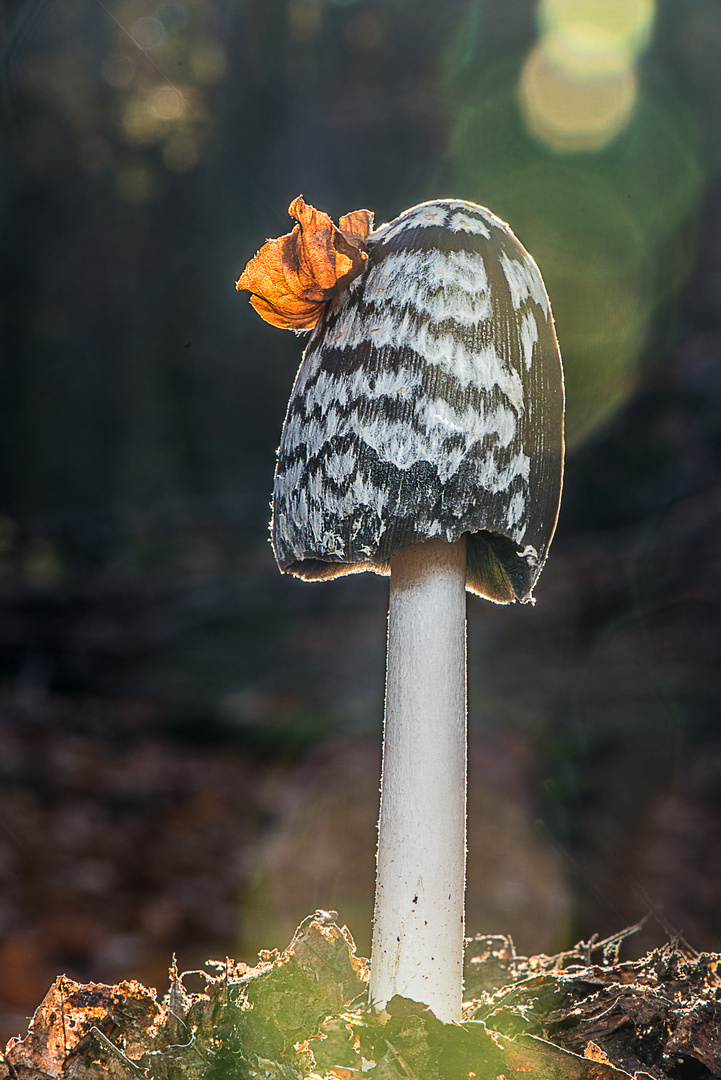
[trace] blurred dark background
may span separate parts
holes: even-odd
[[[508,221],[541,266],[553,304],[567,378],[568,464],[560,527],[533,607],[506,609],[469,599],[470,752],[468,932],[512,932],[521,951],[555,951],[584,936],[612,933],[651,913],[637,949],[681,931],[696,949],[721,949],[721,218],[721,7],[716,0],[181,0],[4,0],[0,12],[0,928],[0,1034],[18,1032],[56,973],[111,982],[130,975],[164,990],[172,952],[183,966],[286,944],[298,920],[318,906],[337,908],[366,953],[369,946],[384,670],[386,581],[369,574],[311,586],[278,575],[266,537],[274,454],[303,340],[261,323],[233,282],[265,238],[289,231],[286,207],[298,193],[334,217],[367,206],[381,223],[422,199],[453,196],[480,202]]]

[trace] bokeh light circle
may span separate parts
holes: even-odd
[[[539,9],[540,39],[527,58],[520,78],[519,93],[528,131],[539,140],[559,151],[597,151],[608,145],[627,127],[633,116],[637,95],[636,61],[650,40],[655,14],[655,0],[541,0]]]
[[[181,92],[174,86],[162,84],[153,88],[148,97],[148,103],[151,113],[157,120],[171,121],[181,118],[186,110],[186,102]]]
[[[551,299],[566,372],[568,446],[579,446],[629,398],[647,359],[648,335],[655,313],[684,282],[696,247],[695,214],[704,179],[697,134],[690,116],[671,83],[662,79],[657,69],[647,69],[625,131],[594,153],[565,153],[530,131],[518,91],[518,62],[489,68],[478,86],[476,98],[459,113],[448,149],[447,173],[442,186],[492,209],[509,224],[539,264]]]
[[[597,64],[615,63],[625,67],[631,65],[647,45],[651,34],[655,13],[655,0],[541,0],[539,11],[540,23],[544,34],[565,42],[565,51],[571,62],[574,55],[580,63],[585,59],[587,71],[595,70]]]
[[[527,127],[532,134],[554,148],[563,151],[587,151],[600,149],[607,145],[626,127],[633,114],[637,93],[637,82],[634,68],[628,68],[591,78],[577,77],[557,65],[542,42],[531,51],[523,68],[519,86],[520,99]]]
[[[151,52],[161,47],[166,39],[166,30],[162,22],[154,16],[145,16],[136,20],[131,29],[131,37],[141,50]]]

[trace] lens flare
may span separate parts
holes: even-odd
[[[519,93],[527,127],[536,138],[557,150],[571,152],[600,150],[614,140],[630,122],[634,112],[637,96],[636,60],[649,41],[655,13],[655,0],[540,0],[539,19],[542,32],[539,41],[528,57],[521,74]]]
[[[542,42],[532,50],[523,68],[519,89],[524,117],[529,131],[543,142],[561,151],[588,151],[601,149],[613,140],[628,124],[633,114],[637,95],[637,81],[633,68],[590,78],[575,76],[557,65]]]
[[[466,25],[449,60],[449,83],[463,101],[457,112],[436,186],[490,207],[509,224],[539,264],[551,298],[566,376],[568,447],[582,445],[628,398],[655,354],[648,346],[656,314],[672,300],[686,280],[698,249],[698,214],[709,173],[707,150],[713,125],[702,126],[677,84],[652,57],[640,70],[639,58],[653,30],[654,5],[648,0],[604,0],[598,5],[582,0],[540,0],[539,40],[520,73],[517,57],[501,56],[494,61],[464,49],[470,30]]]
[[[541,0],[539,18],[544,37],[548,36],[561,45],[569,65],[584,65],[585,72],[600,71],[632,65],[649,42],[655,14],[655,0]]]
[[[634,59],[623,42],[606,28],[589,24],[575,27],[562,25],[546,33],[542,39],[543,48],[550,61],[571,79],[588,80],[616,75],[626,72],[633,66]]]

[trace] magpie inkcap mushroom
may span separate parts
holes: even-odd
[[[237,282],[266,321],[297,330],[314,327],[293,387],[281,438],[273,493],[272,542],[280,569],[310,581],[366,570],[390,575],[386,699],[370,999],[380,1009],[397,995],[422,1002],[444,1021],[460,1021],[464,924],[466,745],[466,589],[499,603],[527,602],[544,563],[556,524],[563,473],[563,374],[550,306],[538,268],[507,226],[486,209],[467,202],[443,200],[421,204],[371,233],[372,214],[360,210],[340,220],[339,227],[297,198],[289,210],[298,223],[290,235],[265,245]]]
[[[563,376],[549,300],[536,264],[505,223],[484,208],[465,201],[438,200],[415,206],[367,237],[367,265],[336,300],[325,307],[305,351],[291,395],[280,444],[273,495],[272,542],[280,569],[305,579],[327,579],[368,569],[387,575],[391,558],[405,547],[436,537],[452,542],[467,534],[467,590],[500,603],[532,601],[532,590],[545,561],[557,520],[563,473]]]

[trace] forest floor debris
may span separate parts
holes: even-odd
[[[367,1010],[368,961],[356,956],[354,941],[335,913],[318,911],[303,921],[286,950],[263,951],[255,968],[232,960],[208,962],[204,971],[181,973],[171,967],[171,989],[162,1002],[139,982],[83,985],[59,976],[36,1011],[25,1038],[11,1039],[5,1050],[3,1080],[256,1080],[399,1080],[517,1080],[530,1074],[542,1080],[699,1080],[721,1076],[721,956],[696,952],[677,939],[637,960],[620,961],[619,949],[632,929],[603,942],[589,941],[556,956],[517,957],[510,937],[478,936],[467,943],[466,968],[467,999],[462,1024],[443,1024],[420,1004],[396,997],[381,1014]],[[184,982],[200,975],[205,988],[189,993]]]

